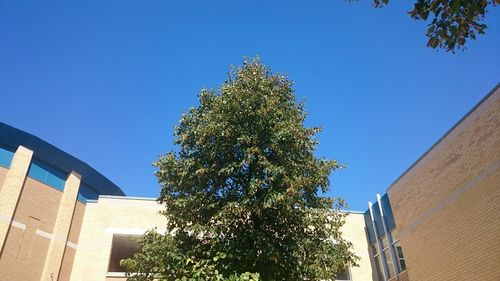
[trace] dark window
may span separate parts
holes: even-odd
[[[388,229],[390,230],[395,227],[395,223],[393,215],[392,210],[389,199],[387,194],[384,194],[384,196],[382,196],[380,201],[384,215],[387,228]]]
[[[399,241],[395,243],[394,246],[396,252],[397,258],[399,264],[398,264],[400,272],[406,270],[406,266],[404,257],[401,245]]]
[[[385,281],[384,276],[382,272],[382,264],[380,255],[379,255],[375,257],[374,256],[375,270],[376,268],[377,277],[378,281]]]
[[[111,252],[109,265],[108,272],[125,272],[126,270],[120,266],[120,261],[132,257],[138,250],[138,244],[137,239],[141,236],[129,235],[119,235],[115,234],[113,237]]]
[[[376,240],[372,223],[371,218],[370,212],[368,209],[364,214],[365,225],[369,243],[374,243]]]
[[[405,261],[404,259],[400,259],[399,261],[401,272],[406,270],[406,266]]]
[[[349,269],[346,270],[337,274],[336,279],[337,280],[343,280],[341,281],[347,280],[351,280],[350,272]]]
[[[384,231],[382,219],[378,203],[377,201],[376,203],[372,205],[372,208],[375,226],[378,238],[381,238],[384,234],[385,233]]]

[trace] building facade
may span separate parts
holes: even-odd
[[[88,201],[82,226],[78,248],[74,262],[71,280],[78,281],[95,280],[118,281],[126,280],[124,270],[119,264],[120,260],[131,256],[137,247],[133,240],[154,227],[161,233],[165,231],[165,217],[158,213],[165,208],[151,198],[144,198],[113,196],[100,196],[98,200]],[[342,229],[343,234],[347,240],[352,243],[354,253],[360,257],[359,266],[351,268],[340,276],[338,280],[371,280],[372,273],[364,228],[363,213],[349,213]]]
[[[342,229],[344,238],[352,243],[354,253],[360,257],[359,264],[338,276],[338,280],[366,281],[475,280],[499,280],[500,272],[500,90],[498,86],[475,107],[390,186],[384,195],[378,195],[365,212],[350,212]],[[132,255],[138,246],[134,240],[151,228],[164,231],[165,219],[159,212],[163,208],[154,199],[127,197],[121,189],[85,163],[30,134],[0,123],[0,281],[67,281],[112,281],[125,280],[124,269],[120,267],[119,261]]]
[[[374,271],[374,280],[500,280],[500,274],[500,88],[499,85],[465,116],[388,188],[385,196],[377,196],[377,202],[369,204],[369,208],[365,213],[366,227]]]
[[[131,257],[138,247],[134,239],[140,236],[150,229],[155,228],[160,232],[164,230],[165,218],[158,212],[164,208],[152,198],[126,197],[122,190],[85,163],[32,135],[4,124],[0,124],[0,281],[65,281],[69,280],[82,281],[112,281],[126,280],[124,272],[119,263],[121,259]],[[364,226],[363,214],[353,212],[348,215],[343,230],[346,239],[353,244],[353,251],[360,257],[359,266],[339,275],[339,280],[371,280],[372,274]]]
[[[70,280],[75,255],[78,248],[79,236],[88,199],[96,199],[101,195],[124,195],[120,188],[83,162],[36,137],[0,122],[0,277],[0,281],[29,280]]]

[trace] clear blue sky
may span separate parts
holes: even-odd
[[[40,137],[88,163],[121,187],[128,195],[154,197],[159,190],[151,163],[164,153],[173,149],[173,128],[184,111],[197,104],[196,95],[202,87],[215,88],[224,80],[230,64],[241,64],[243,56],[258,56],[275,71],[286,73],[294,80],[297,97],[306,99],[306,107],[309,113],[307,124],[322,126],[318,156],[337,159],[348,167],[332,175],[333,195],[344,196],[354,210],[364,210],[377,193],[384,193],[387,187],[500,81],[500,8],[493,8],[487,19],[490,29],[476,41],[470,42],[467,51],[451,54],[425,48],[425,23],[411,20],[405,12],[411,8],[412,1],[394,1],[386,8],[374,9],[369,1],[354,2],[342,1],[118,1],[82,1],[78,3],[38,1],[1,1],[0,6],[0,120]]]

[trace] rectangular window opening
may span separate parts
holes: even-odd
[[[388,272],[388,277],[389,279],[396,275],[395,274],[392,259],[389,252],[389,249],[387,249],[383,251],[383,255],[384,255],[386,261],[386,265]]]
[[[351,276],[349,268],[344,271],[337,273],[335,281],[352,281]]]
[[[119,273],[127,271],[120,265],[120,261],[124,259],[130,258],[139,250],[138,239],[141,237],[137,235],[126,235],[114,234],[113,237],[111,249],[110,259],[108,268],[108,272],[114,272],[112,273],[121,272]]]
[[[378,281],[381,281],[385,280],[382,270],[382,264],[380,255],[374,257],[375,268],[377,276]]]
[[[377,247],[376,243],[372,244],[370,247],[372,252],[372,256],[374,256],[378,254],[378,245]]]
[[[67,177],[67,173],[59,169],[39,160],[35,159],[31,163],[28,172],[28,176],[38,181],[61,191],[63,191],[64,187]]]
[[[395,251],[397,256],[398,264],[398,268],[400,272],[404,271],[406,270],[406,266],[404,257],[400,241],[397,241],[394,245]]]

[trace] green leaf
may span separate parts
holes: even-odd
[[[352,251],[352,245],[340,237],[344,216],[337,210],[345,205],[343,200],[319,197],[319,193],[330,191],[330,174],[340,166],[336,161],[317,158],[316,153],[318,128],[307,128],[304,123],[307,117],[303,103],[296,100],[292,81],[285,75],[274,73],[257,59],[245,60],[243,65],[231,69],[227,80],[222,83],[218,90],[202,90],[198,96],[199,104],[184,114],[174,132],[178,152],[170,152],[156,162],[158,180],[162,188],[158,199],[165,207],[165,223],[168,234],[149,233],[141,239],[139,255],[134,256],[127,269],[131,275],[130,280],[146,280],[139,278],[154,271],[158,279],[173,280],[297,280],[334,280],[337,269],[355,265],[358,258]],[[334,237],[338,244],[330,243]]]

